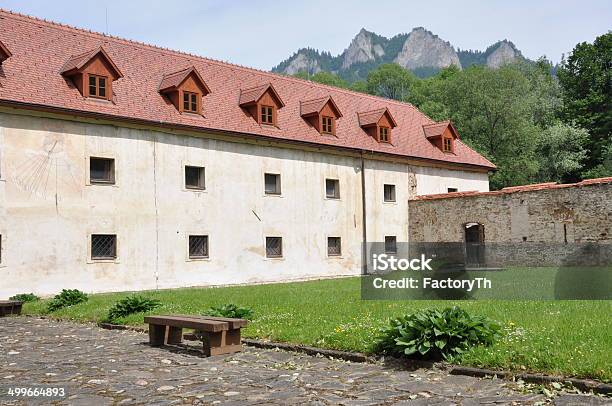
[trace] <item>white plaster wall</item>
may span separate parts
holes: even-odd
[[[447,193],[449,188],[455,188],[459,191],[489,191],[488,173],[453,170],[430,167],[414,166],[413,168],[417,181],[417,194],[422,195]]]
[[[45,295],[54,294],[63,288],[76,288],[89,292],[140,290],[162,288],[292,280],[302,278],[359,274],[361,266],[362,218],[360,159],[322,153],[174,135],[159,132],[0,113],[0,231],[2,235],[2,260],[0,264],[0,299],[22,291]],[[368,240],[383,241],[385,235],[396,235],[399,242],[408,240],[408,200],[411,166],[366,160]],[[90,260],[89,237],[93,233],[118,234],[118,257],[116,261],[99,262]],[[115,158],[116,184],[107,186],[88,184],[90,156]],[[210,259],[188,260],[188,234],[209,235]],[[205,166],[206,191],[195,191],[184,189],[184,165]],[[483,181],[461,172],[433,172],[417,175],[417,190],[431,190],[430,186],[418,184],[449,175],[480,185]],[[265,259],[265,236],[283,236],[283,259]],[[282,196],[265,196],[264,177],[265,172],[281,173]],[[325,178],[340,179],[340,200],[325,199]],[[327,236],[342,237],[342,256],[327,257]],[[395,183],[397,202],[383,203],[383,183]]]

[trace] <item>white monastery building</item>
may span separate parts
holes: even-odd
[[[409,242],[408,200],[414,196],[459,191],[488,191],[488,173],[496,167],[461,141],[451,122],[434,122],[411,105],[103,35],[0,10],[0,299],[23,291],[46,295],[68,288],[97,292],[263,282],[361,274],[363,241]]]

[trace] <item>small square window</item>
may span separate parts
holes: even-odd
[[[397,252],[397,243],[396,236],[385,236],[385,253],[388,254],[396,254]]]
[[[389,128],[387,127],[379,127],[379,141],[388,143],[389,141]]]
[[[266,257],[271,258],[278,258],[283,256],[282,243],[282,237],[266,237]]]
[[[396,200],[396,194],[395,185],[391,184],[385,184],[384,187],[384,202],[395,202]]]
[[[327,249],[328,255],[329,256],[340,256],[341,254],[341,238],[339,237],[328,237]]]
[[[90,157],[90,181],[93,185],[94,183],[109,184],[115,184],[115,164],[114,159],[106,158]]]
[[[447,192],[449,193],[453,193],[458,192],[458,189],[456,188],[447,188]]]
[[[262,105],[261,108],[261,123],[264,124],[270,124],[270,125],[274,124],[273,119],[273,108],[272,106],[268,106]]]
[[[450,138],[444,138],[443,141],[443,151],[446,152],[452,152],[452,139]]]
[[[326,197],[329,199],[339,199],[340,197],[340,193],[339,180],[337,179],[326,179]]]
[[[208,235],[189,235],[189,258],[192,259],[208,258],[209,254],[208,245]]]
[[[203,167],[189,166],[185,166],[185,187],[188,189],[192,189],[205,190],[205,168]]]
[[[96,259],[100,259],[104,260],[115,259],[117,256],[117,239],[116,235],[112,234],[91,234],[91,258],[95,260]]]
[[[322,133],[329,134],[334,134],[333,127],[334,118],[330,116],[322,116]]]
[[[107,78],[103,76],[89,75],[89,80],[88,84],[89,90],[89,96],[99,98],[107,98],[106,88]]]
[[[280,174],[273,174],[265,173],[265,193],[272,195],[281,195],[281,187]]]
[[[198,94],[196,93],[191,92],[183,91],[183,111],[195,113],[199,112],[198,111]]]

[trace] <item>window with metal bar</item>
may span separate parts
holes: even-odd
[[[195,259],[208,258],[209,254],[208,245],[208,235],[189,235],[189,259]]]
[[[395,202],[396,200],[396,196],[395,185],[391,184],[385,184],[384,187],[384,202]]]
[[[282,237],[266,237],[266,257],[271,258],[278,258],[283,256],[282,241]]]
[[[397,243],[396,236],[385,236],[385,243],[384,241],[385,246],[384,246],[386,255],[387,254],[396,254],[397,252]]]
[[[328,237],[328,241],[327,246],[328,256],[340,256],[341,254],[341,238],[339,237]]]
[[[274,174],[266,173],[264,177],[265,179],[265,193],[271,195],[281,195],[281,189],[280,174]]]
[[[112,234],[91,234],[91,258],[95,260],[96,259],[115,259],[117,256],[117,239],[116,235]]]

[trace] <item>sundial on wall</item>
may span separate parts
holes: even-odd
[[[69,159],[65,147],[65,135],[56,133],[46,135],[38,149],[26,149],[24,160],[15,164],[11,171],[11,177],[16,187],[21,190],[28,193],[31,198],[35,197],[45,199],[57,199],[60,191],[73,192],[78,191],[79,182],[76,169]]]

